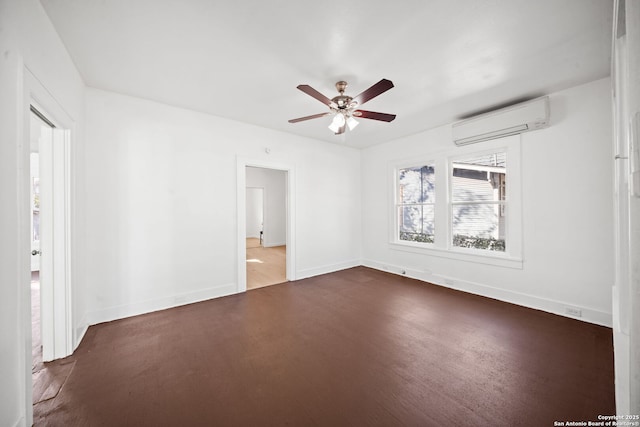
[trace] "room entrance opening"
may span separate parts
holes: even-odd
[[[239,159],[237,167],[238,254],[238,292],[293,280],[295,270],[294,247],[295,241],[293,237],[295,220],[292,207],[294,203],[294,169],[289,166],[263,161]]]

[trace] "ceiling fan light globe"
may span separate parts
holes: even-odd
[[[332,121],[330,125],[328,127],[333,133],[337,133],[339,130],[341,126],[336,124],[335,121]]]
[[[350,131],[354,129],[359,123],[359,122],[352,117],[350,117],[346,119],[346,123]]]

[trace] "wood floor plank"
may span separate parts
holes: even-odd
[[[286,282],[286,246],[266,247],[261,246],[258,239],[248,238],[246,249],[247,271],[247,290],[254,289],[281,283]]]
[[[460,292],[366,268],[359,267],[322,276],[258,289],[254,291],[90,327],[73,358],[76,366],[56,397],[38,405],[35,425],[292,425],[345,426],[349,425],[492,426],[552,426],[555,421],[596,421],[598,415],[615,414],[611,329]]]

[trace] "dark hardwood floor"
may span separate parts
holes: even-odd
[[[57,426],[248,426],[273,425],[310,426],[553,426],[555,421],[596,421],[598,415],[615,414],[612,333],[610,329],[365,268],[359,267],[322,276],[258,289],[250,292],[93,326],[73,356],[74,369],[56,397],[36,405],[35,424]]]

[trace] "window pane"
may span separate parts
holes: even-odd
[[[399,240],[433,243],[434,239],[434,228],[435,210],[433,205],[420,205],[416,206],[401,206],[398,211],[399,235]]]
[[[506,169],[506,153],[501,152],[478,156],[474,156],[467,158],[457,160],[453,162],[452,191],[452,201],[457,202],[498,201],[505,201]]]
[[[424,166],[420,167],[405,168],[399,170],[399,203],[405,204],[412,203],[431,203],[435,202],[435,175],[433,166]]]
[[[452,206],[452,217],[453,245],[459,247],[463,247],[499,251],[505,251],[505,219],[503,205],[496,203],[477,203],[473,204],[460,204]]]

